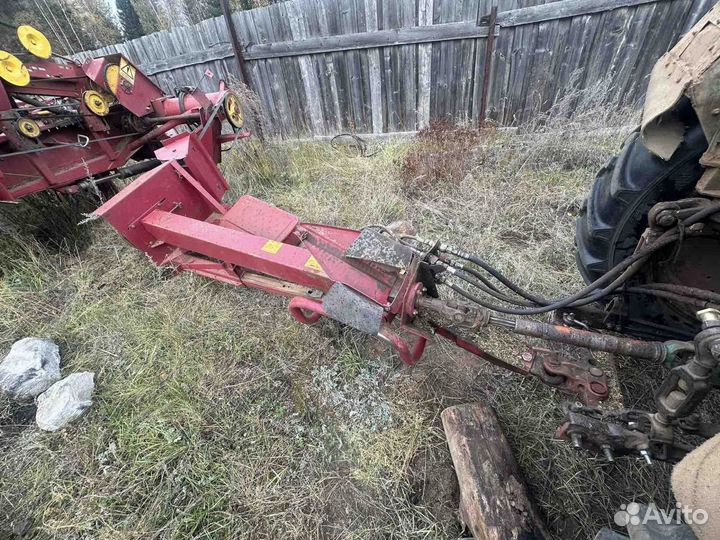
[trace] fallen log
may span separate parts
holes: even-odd
[[[528,497],[528,493],[511,450],[492,407],[483,403],[472,403],[447,408],[440,414],[458,480],[460,491],[460,517],[478,540],[545,539],[548,535],[534,505]]]

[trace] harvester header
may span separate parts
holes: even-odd
[[[180,88],[175,96],[168,96],[127,58],[119,53],[92,59],[82,63],[53,53],[49,42],[42,33],[27,24],[17,28],[18,41],[27,52],[19,53],[0,51],[0,170],[0,201],[15,201],[24,196],[44,190],[75,192],[82,186],[92,185],[104,190],[110,189],[110,181],[148,170],[159,163],[153,154],[181,127],[196,131],[203,146],[219,161],[221,142],[249,136],[242,130],[243,120],[239,97],[221,82],[217,92],[206,94],[196,88]],[[221,125],[226,118],[235,133],[222,134]],[[31,59],[26,64],[19,57]],[[137,163],[128,166],[131,159]]]

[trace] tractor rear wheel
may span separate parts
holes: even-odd
[[[700,124],[695,119],[687,130],[683,141],[670,160],[666,161],[652,154],[644,145],[639,132],[635,132],[627,138],[619,155],[611,159],[598,175],[576,223],[577,265],[586,282],[592,282],[631,254],[648,223],[648,211],[658,202],[678,200],[692,196],[695,186],[703,171],[699,159],[708,146]],[[634,283],[670,283],[718,291],[720,284],[720,244],[717,237],[700,237],[686,240],[678,253],[673,253],[674,248],[659,252],[634,279]],[[644,338],[663,339],[692,337],[699,327],[694,315],[697,308],[651,296],[627,294],[625,306],[626,323],[622,331]]]

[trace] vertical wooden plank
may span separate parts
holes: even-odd
[[[322,115],[322,103],[320,95],[319,83],[310,58],[306,56],[302,56],[297,59],[299,65],[302,77],[302,82],[308,102],[304,104],[307,111],[312,134],[317,135],[321,135],[325,134],[324,125]],[[308,27],[305,14],[300,8],[299,2],[291,1],[285,3],[293,40],[303,40],[309,37]]]
[[[607,19],[611,12],[604,12],[591,15],[591,19],[597,22],[596,30],[593,36],[589,37],[585,45],[585,50],[581,59],[581,64],[582,72],[578,76],[576,90],[584,91],[593,84],[595,75],[597,69],[593,67],[601,61],[600,56],[605,53],[602,44],[607,37],[606,34],[607,30],[606,23]],[[575,101],[574,107],[584,99],[581,93]]]
[[[516,125],[522,122],[524,113],[531,99],[530,95],[533,90],[533,67],[535,64],[535,57],[541,53],[538,47],[538,41],[540,34],[546,32],[547,23],[532,24],[525,30],[527,42],[523,50],[525,63],[522,65],[522,69],[518,70],[518,66],[516,64],[511,68],[519,71],[517,78],[519,79],[519,98],[517,102],[513,104],[513,109],[509,111],[512,115],[513,122],[512,123]]]
[[[632,78],[636,76],[634,69],[636,63],[641,54],[642,49],[649,27],[653,23],[654,4],[638,5],[632,14],[632,21],[622,44],[616,52],[611,69],[615,74],[611,102],[619,106],[633,103],[633,96],[628,96],[626,92]]]
[[[548,47],[551,52],[551,56],[547,64],[544,68],[543,82],[538,89],[543,112],[549,110],[555,102],[555,94],[557,90],[557,80],[562,70],[565,61],[564,54],[565,46],[569,39],[572,26],[572,19],[562,19],[555,22],[555,27],[552,35],[548,42]]]
[[[342,53],[347,87],[348,125],[351,131],[363,133],[366,129],[362,100],[363,94],[361,71],[360,51],[348,51]],[[354,0],[336,0],[340,8],[338,12],[339,34],[350,34],[359,32],[357,14],[358,16],[358,7]]]
[[[557,104],[566,94],[572,90],[571,83],[571,79],[578,70],[583,68],[579,65],[584,44],[590,16],[586,15],[582,15],[569,19],[569,27],[564,42],[560,44],[558,53],[559,62],[554,77],[554,83],[552,91],[552,96],[553,106]]]
[[[269,134],[280,135],[283,133],[282,126],[282,119],[272,92],[272,87],[268,72],[267,64],[262,60],[248,61],[248,67],[250,71],[253,82],[253,86],[257,91],[262,103],[268,125],[267,126]],[[233,14],[233,18],[239,33],[247,38],[247,42],[258,42],[259,39],[252,20],[252,14],[248,11],[244,11]]]
[[[285,138],[296,136],[301,130],[296,124],[295,112],[289,98],[283,66],[283,59],[267,59],[260,61],[265,63],[268,69],[269,80],[271,85],[273,98],[276,102],[282,129],[282,133]],[[274,41],[275,29],[269,15],[269,9],[274,6],[269,6],[248,11],[257,33],[258,43],[270,43]]]
[[[418,56],[417,60],[418,70],[418,90],[417,105],[418,111],[417,124],[418,130],[428,126],[430,121],[431,101],[432,61],[432,56],[433,44],[420,44],[418,47]],[[427,26],[433,24],[433,10],[434,4],[433,0],[418,0],[418,26]]]
[[[505,122],[516,123],[515,118],[522,109],[522,104],[525,97],[523,85],[528,75],[528,68],[530,64],[530,58],[534,44],[531,45],[530,40],[533,34],[534,25],[523,25],[514,29],[513,49],[509,61],[509,68],[508,83],[505,102]]]
[[[472,92],[470,110],[471,119],[473,125],[478,125],[482,119],[479,118],[483,91],[485,63],[487,53],[486,49],[488,42],[487,38],[481,38],[474,41],[475,43]],[[479,0],[477,3],[476,22],[481,18],[489,15],[493,3],[489,0]],[[490,29],[491,32],[495,29]]]
[[[653,43],[644,51],[646,58],[639,66],[639,72],[641,81],[636,89],[633,93],[638,104],[643,102],[652,69],[659,58],[672,48],[682,35],[681,30],[687,24],[686,20],[690,13],[688,9],[687,3],[681,0],[674,0],[667,3],[666,10],[663,19],[659,19],[658,30],[656,37]],[[677,21],[682,21],[679,25]]]
[[[507,94],[513,58],[513,45],[517,28],[500,28],[499,34],[496,38],[496,44],[493,53],[493,57],[492,74],[488,89],[490,96],[488,107],[488,117],[502,124],[506,123],[507,115],[506,111],[508,98]]]
[[[335,81],[335,87],[339,106],[340,132],[353,131],[353,122],[351,106],[351,96],[345,63],[345,53],[341,51],[331,53],[327,56],[331,57],[332,75]],[[330,1],[326,0],[322,3],[327,26],[328,34],[333,35],[342,34],[342,23],[341,19],[344,8],[337,0]]]
[[[522,123],[526,122],[532,117],[548,109],[547,87],[552,76],[553,60],[556,55],[555,49],[557,36],[561,27],[566,27],[568,22],[560,20],[553,20],[538,25],[538,35],[533,56],[533,60],[528,79],[526,98],[520,119]]]
[[[440,42],[440,54],[441,58],[438,67],[442,72],[441,83],[437,90],[442,93],[442,99],[439,100],[440,109],[438,111],[437,117],[450,121],[454,118],[452,108],[453,104],[452,85],[453,82],[456,42]],[[446,23],[454,21],[456,16],[456,11],[458,6],[456,2],[445,2],[441,0],[442,7],[441,12],[441,23]]]
[[[323,131],[325,135],[337,134],[337,122],[338,114],[336,110],[333,88],[334,80],[329,73],[326,60],[326,55],[322,54],[309,55],[309,59],[317,82],[320,95],[322,115]],[[315,0],[294,0],[299,4],[301,11],[305,14],[309,37],[314,37],[322,35],[318,11]]]
[[[631,10],[626,8],[605,12],[603,29],[601,39],[597,41],[596,53],[593,60],[590,64],[585,81],[585,88],[598,84],[607,85],[606,101],[611,94],[616,75],[613,71],[612,61],[617,49],[623,45],[628,31],[628,25],[631,20]]]
[[[308,112],[309,102],[302,79],[298,57],[278,58],[277,66],[279,64],[281,81],[287,97],[290,114],[295,136],[307,136],[312,130]],[[287,1],[268,6],[265,10],[265,23],[268,27],[268,39],[274,42],[292,41],[292,35],[287,12]]]
[[[645,45],[638,56],[634,71],[631,79],[632,83],[628,88],[626,102],[640,105],[643,102],[651,70],[657,60],[667,49],[668,45],[666,35],[673,32],[676,22],[673,18],[673,2],[661,2],[655,5],[653,20],[645,39]]]
[[[383,110],[384,122],[388,131],[397,131],[399,124],[399,115],[397,107],[397,99],[395,94],[396,86],[394,75],[396,74],[397,58],[397,53],[393,52],[394,47],[384,47],[380,49],[381,55],[381,71],[383,95]],[[378,28],[383,30],[395,27],[394,17],[396,17],[395,0],[386,1],[378,1]]]
[[[401,72],[399,82],[401,106],[399,108],[402,112],[400,130],[405,131],[414,131],[417,126],[417,47],[413,45],[403,45],[398,48]],[[398,14],[398,24],[402,27],[417,26],[415,0],[399,0],[397,4]]]
[[[370,98],[372,129],[372,133],[380,133],[384,132],[383,111],[382,86],[380,48],[374,48],[367,51],[369,74]],[[378,31],[378,10],[376,0],[364,0],[364,5],[366,25],[366,32]]]
[[[465,39],[457,42],[455,50],[453,85],[454,100],[452,111],[454,121],[461,123],[469,123],[471,119],[471,109],[475,62],[476,40]],[[457,21],[477,22],[477,0],[463,0],[460,4],[456,17]]]
[[[715,4],[717,0],[694,0],[691,7],[688,10],[688,17],[681,31],[683,35],[689,31]]]
[[[361,115],[363,119],[363,129],[365,133],[369,133],[373,132],[373,119],[370,72],[370,55],[371,49],[367,49],[359,52],[360,65],[359,82],[362,94],[361,103]],[[357,6],[355,18],[358,31],[365,33],[367,26],[365,7],[365,0],[354,0]]]
[[[325,73],[328,79],[330,87],[330,99],[332,103],[334,124],[328,127],[332,133],[339,133],[343,130],[342,114],[338,87],[334,64],[334,58],[332,53],[323,54],[325,63]],[[321,35],[325,36],[330,35],[328,16],[326,8],[327,5],[332,5],[333,0],[329,0],[325,2],[321,0],[313,0],[313,9],[315,9],[318,16],[319,31]]]

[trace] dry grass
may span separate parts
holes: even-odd
[[[0,538],[16,527],[47,538],[454,538],[463,533],[455,512],[458,495],[437,415],[445,406],[486,396],[496,407],[528,482],[557,538],[585,538],[610,521],[619,504],[636,498],[667,499],[667,471],[662,465],[650,470],[628,459],[611,466],[574,453],[550,439],[560,419],[559,397],[535,382],[499,372],[460,354],[445,343],[435,344],[418,367],[408,370],[382,345],[328,321],[315,328],[296,325],[285,311],[285,300],[184,275],[171,279],[122,242],[106,225],[88,224],[92,243],[57,247],[15,236],[13,257],[3,257],[0,285],[0,351],[27,334],[51,337],[61,345],[63,375],[80,370],[96,371],[97,391],[91,412],[64,433],[42,434],[32,426],[32,411],[3,401],[0,446]],[[222,165],[232,182],[232,195],[251,193],[301,215],[303,219],[354,227],[409,218],[424,237],[440,236],[476,250],[526,286],[548,294],[562,292],[579,283],[572,256],[574,216],[596,170],[618,148],[619,137],[577,131],[561,133],[535,129],[529,133],[493,135],[473,151],[476,164],[459,182],[433,184],[410,196],[404,189],[398,172],[413,143],[388,143],[371,159],[341,155],[325,144],[303,144],[263,148],[250,140]],[[483,345],[509,359],[523,349],[522,341],[506,334],[491,331],[480,337]]]

